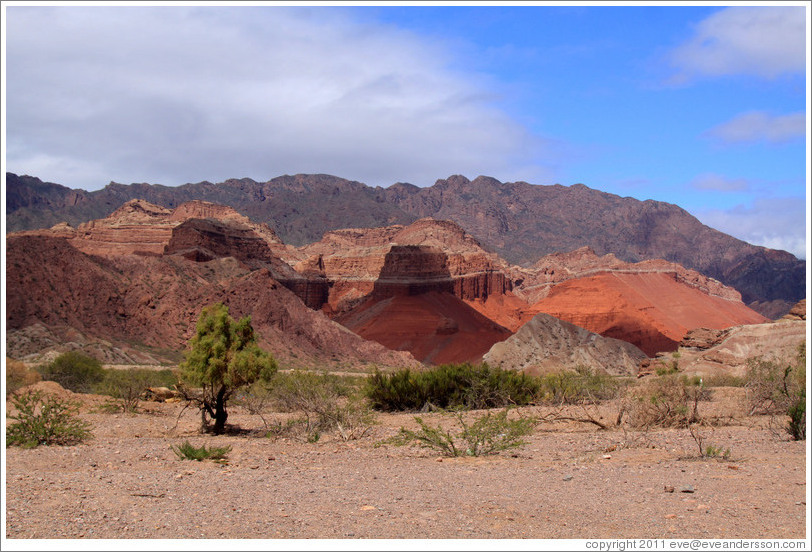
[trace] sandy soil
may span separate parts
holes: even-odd
[[[258,436],[263,421],[239,408],[232,408],[229,421],[243,429],[241,434],[221,436],[199,435],[197,411],[189,409],[179,418],[182,404],[142,403],[143,413],[115,414],[93,411],[103,398],[79,395],[85,402],[82,417],[93,424],[94,439],[79,446],[6,449],[6,539],[407,539],[734,538],[805,538],[807,503],[806,442],[791,442],[769,427],[769,419],[737,417],[730,425],[706,430],[706,442],[731,451],[730,459],[701,459],[687,429],[629,433],[573,422],[542,423],[523,448],[486,457],[445,459],[426,449],[375,445],[404,425],[414,427],[413,414],[379,414],[370,434],[348,442],[326,435],[316,442]],[[179,460],[169,447],[187,439],[195,445],[233,446],[227,464]],[[725,393],[705,408],[707,412],[725,410]],[[429,422],[446,419],[435,413],[423,415]],[[544,413],[540,408],[526,408],[525,413]],[[612,404],[602,413],[611,420]]]

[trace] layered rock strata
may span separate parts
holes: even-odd
[[[27,357],[52,350],[59,344],[46,342],[60,336],[77,339],[69,348],[86,348],[97,356],[114,360],[148,357],[153,360],[175,361],[194,333],[196,321],[202,307],[220,301],[229,306],[233,317],[250,316],[261,345],[275,354],[286,366],[364,364],[373,363],[383,366],[414,366],[419,364],[407,353],[392,351],[376,343],[366,341],[329,319],[320,312],[307,308],[297,296],[276,280],[268,268],[250,269],[232,256],[203,261],[191,261],[180,255],[128,255],[105,257],[87,254],[77,249],[66,239],[46,236],[12,235],[7,238],[7,306],[6,314],[8,355]],[[103,341],[108,343],[109,353],[98,354]],[[33,350],[37,343],[47,345],[45,349]]]

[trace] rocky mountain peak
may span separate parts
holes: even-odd
[[[133,199],[126,202],[105,219],[108,223],[124,223],[147,224],[167,219],[172,211],[163,207],[156,205],[141,199]]]

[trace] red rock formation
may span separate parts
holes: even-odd
[[[457,362],[477,362],[494,344],[507,338],[512,333],[480,314],[451,293],[438,291],[430,291],[416,295],[397,294],[386,297],[371,296],[357,308],[336,318],[340,323],[366,339],[375,341],[391,349],[410,352],[417,359],[430,364],[439,364]]]
[[[157,320],[172,320],[179,308],[187,321],[195,314],[181,301],[163,301],[163,297],[183,297],[198,304],[205,299],[194,286],[217,286],[224,289],[253,272],[267,273],[275,286],[280,283],[313,309],[317,309],[385,345],[410,351],[431,363],[477,359],[497,340],[504,339],[536,314],[546,312],[594,332],[634,343],[649,354],[673,349],[687,331],[696,327],[719,328],[764,320],[741,304],[739,293],[699,274],[664,260],[627,264],[610,255],[600,257],[588,248],[543,257],[533,268],[511,267],[452,222],[422,219],[408,226],[340,230],[327,233],[321,241],[298,249],[284,245],[269,227],[251,221],[229,208],[195,200],[171,210],[133,199],[107,218],[74,229],[67,225],[19,234],[16,238],[46,238],[53,250],[64,248],[64,262],[78,266],[79,289],[54,284],[69,301],[13,304],[15,317],[32,309],[42,311],[29,322],[73,324],[91,336],[107,328],[155,337],[152,342],[177,342],[179,337]],[[93,283],[82,278],[109,265],[118,276],[98,276],[100,291],[113,284],[105,299],[87,294]],[[74,303],[81,297],[90,302],[106,301],[115,306],[114,316],[94,309],[71,319],[70,308],[89,309]],[[129,274],[137,275],[122,288]],[[71,275],[68,265],[60,269]]]
[[[193,334],[197,317],[204,306],[214,302],[223,302],[230,306],[232,316],[250,315],[261,342],[288,366],[325,364],[349,361],[357,364],[372,363],[388,366],[416,365],[416,361],[407,354],[390,351],[376,343],[367,342],[330,320],[321,313],[307,308],[297,296],[275,280],[268,269],[251,269],[232,257],[217,258],[207,262],[194,262],[177,255],[151,256],[127,255],[104,257],[82,253],[64,238],[28,235],[9,235],[7,239],[7,287],[6,322],[15,339],[7,342],[9,355],[32,354],[31,341],[25,342],[26,334],[42,335],[44,331],[30,332],[29,328],[51,328],[50,336],[81,336],[96,352],[105,340],[109,349],[127,350],[134,343],[141,349],[149,349],[153,358],[175,360]],[[73,328],[73,335],[64,329]]]
[[[547,296],[528,309],[527,316],[543,312],[605,336],[625,340],[637,346],[651,357],[662,351],[673,351],[689,329],[701,327],[720,329],[742,324],[764,323],[765,318],[738,301],[707,294],[701,287],[689,286],[671,272],[608,272],[565,281],[551,288]]]
[[[422,219],[406,227],[398,225],[383,228],[363,229],[347,229],[329,232],[320,241],[283,256],[302,275],[317,275],[325,277],[331,285],[327,308],[329,312],[340,313],[357,306],[359,300],[376,290],[378,294],[423,292],[432,290],[452,293],[461,299],[469,301],[480,300],[485,301],[489,296],[505,294],[511,286],[504,261],[482,249],[478,242],[452,222]]]

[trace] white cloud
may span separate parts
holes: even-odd
[[[806,134],[806,113],[801,112],[775,116],[762,111],[751,111],[739,115],[707,131],[707,136],[728,143],[741,143],[756,142],[783,143],[799,138],[803,138]]]
[[[760,7],[730,7],[715,13],[698,24],[692,37],[672,52],[671,60],[678,72],[672,80],[677,83],[703,76],[713,77],[739,74],[754,75],[770,79],[786,73],[803,73],[806,67],[805,8],[801,6]]]
[[[7,7],[7,169],[27,173],[74,187],[97,188],[111,181],[173,184],[247,176],[257,179],[301,172],[330,173],[375,185],[406,181],[424,186],[453,173],[493,175],[505,180],[544,180],[550,176],[538,161],[547,155],[545,143],[496,107],[499,90],[483,76],[453,72],[444,46],[396,29],[359,23],[338,8],[22,7]]]
[[[746,179],[732,179],[713,173],[705,173],[696,177],[690,184],[691,188],[702,190],[725,191],[744,191],[749,190],[750,186]]]
[[[806,203],[804,198],[764,198],[755,200],[751,206],[740,205],[728,210],[709,209],[697,211],[693,213],[702,223],[752,244],[787,251],[802,259],[806,258]]]

